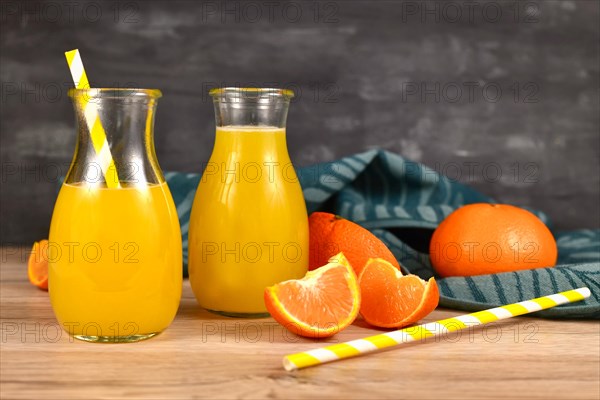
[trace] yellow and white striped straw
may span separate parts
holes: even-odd
[[[83,106],[85,119],[91,138],[93,146],[106,182],[107,187],[112,188],[120,188],[119,179],[114,161],[110,151],[105,131],[101,123],[98,112],[97,105],[86,96],[83,100]],[[77,49],[65,52],[66,58],[76,89],[86,89],[90,88],[89,82],[82,61],[79,51]]]
[[[373,352],[383,349],[435,336],[497,321],[554,307],[563,304],[584,300],[591,295],[590,290],[586,287],[580,288],[516,303],[421,325],[372,336],[366,338],[333,345],[304,352],[285,356],[282,363],[286,371],[291,371]]]

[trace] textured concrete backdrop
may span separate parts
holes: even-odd
[[[161,88],[165,97],[159,101],[155,136],[158,158],[164,170],[199,171],[210,155],[214,132],[213,109],[205,94],[209,87],[228,85],[275,86],[293,88],[299,97],[291,107],[288,122],[289,149],[294,162],[301,165],[335,158],[376,147],[394,151],[471,185],[499,200],[538,208],[550,214],[557,228],[600,227],[599,196],[599,1],[587,1],[245,1],[16,2],[1,1],[0,75],[2,83],[0,123],[2,172],[0,225],[2,243],[26,243],[46,236],[56,193],[55,166],[68,166],[75,144],[74,113],[65,92],[71,81],[62,52],[79,47],[93,85]]]

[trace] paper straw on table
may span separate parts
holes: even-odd
[[[563,304],[584,300],[591,295],[590,290],[586,287],[576,289],[499,307],[412,327],[372,336],[366,338],[333,345],[304,352],[285,356],[283,360],[283,366],[287,371],[291,371],[373,352],[402,344],[420,340],[430,337],[489,323],[557,306]]]
[[[101,123],[98,112],[97,106],[94,102],[90,102],[88,97],[86,97],[83,104],[85,120],[91,137],[93,146],[106,182],[107,187],[112,188],[116,188],[120,187],[119,179],[114,161],[110,151],[105,131]],[[86,89],[90,88],[89,82],[82,61],[79,51],[76,49],[64,53],[75,85],[76,89]]]

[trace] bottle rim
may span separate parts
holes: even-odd
[[[268,97],[290,99],[294,97],[295,95],[293,91],[288,89],[270,88],[235,87],[225,87],[221,88],[214,88],[209,91],[209,95],[214,98],[219,97],[227,97],[248,98],[250,99],[255,98]]]
[[[157,89],[131,88],[71,88],[68,92],[68,96],[72,98],[78,98],[82,97],[91,98],[108,98],[123,99],[128,97],[135,98],[146,98],[157,99],[162,97],[162,92]]]

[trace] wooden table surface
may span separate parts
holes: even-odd
[[[281,360],[283,355],[324,345],[358,338],[378,332],[359,321],[333,338],[321,342],[299,338],[286,331],[271,319],[243,320],[220,317],[202,310],[196,303],[188,282],[184,281],[183,297],[176,320],[164,333],[150,340],[131,344],[93,344],[73,340],[59,328],[54,318],[47,293],[29,285],[26,275],[26,252],[3,248],[0,272],[1,331],[0,370],[0,399],[181,398],[413,398],[424,399],[503,398],[550,399],[554,398],[587,399],[600,398],[600,324],[596,321],[558,321],[522,317],[494,324],[486,328],[412,344],[371,355],[289,373],[283,370]],[[437,310],[425,320],[432,321],[462,313],[449,310]]]

